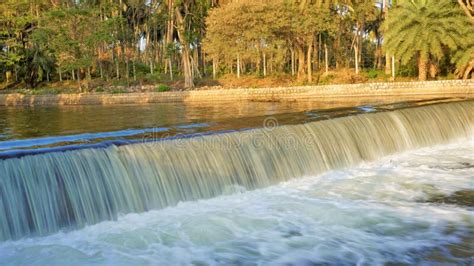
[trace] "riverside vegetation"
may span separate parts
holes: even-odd
[[[0,3],[0,86],[5,92],[50,93],[86,91],[107,92],[124,92],[114,88],[118,85],[156,84],[154,91],[167,91],[170,87],[191,89],[197,86],[218,84],[232,86],[270,86],[296,84],[355,83],[370,80],[409,79],[474,78],[474,8],[471,0],[338,0],[238,0],[79,0],[7,0]]]

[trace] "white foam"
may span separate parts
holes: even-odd
[[[461,236],[466,234],[467,227],[474,225],[472,209],[460,206],[425,203],[420,202],[435,193],[448,194],[456,191],[474,188],[474,141],[460,143],[424,149],[385,158],[377,162],[346,170],[328,172],[324,175],[293,180],[279,185],[259,190],[224,196],[208,200],[182,203],[175,207],[139,214],[132,214],[120,217],[118,221],[104,222],[78,230],[45,237],[0,243],[0,264],[28,265],[33,263],[49,265],[102,264],[178,264],[203,263],[212,265],[236,263],[247,264],[321,263],[326,262],[335,264],[354,263],[380,264],[390,261],[395,262],[416,263],[426,259],[426,253],[433,249],[461,242]]]

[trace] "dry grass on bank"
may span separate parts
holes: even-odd
[[[193,90],[217,89],[277,87],[282,87],[312,85],[347,84],[374,82],[390,82],[391,78],[386,76],[382,71],[371,71],[363,72],[356,76],[354,69],[341,69],[327,72],[329,73],[319,72],[313,73],[313,82],[308,83],[306,75],[299,78],[288,74],[280,75],[272,75],[265,77],[261,77],[254,75],[243,75],[238,79],[235,74],[228,74],[224,75],[215,80],[211,78],[206,78],[196,81],[196,88]],[[146,92],[181,91],[185,89],[183,80],[178,78],[177,80],[173,81],[161,79],[159,81],[146,79],[136,80],[113,80],[107,81],[99,79],[95,79],[90,81],[82,80],[80,89],[78,81],[69,81],[44,83],[33,89],[29,88],[23,83],[11,84],[7,86],[6,84],[0,84],[0,93],[42,94],[77,93],[113,93]],[[409,77],[398,77],[395,81],[415,81],[417,78]]]

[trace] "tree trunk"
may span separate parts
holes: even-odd
[[[164,40],[165,42],[164,46],[163,47],[165,55],[166,53],[169,45],[173,42],[174,24],[174,17],[173,13],[175,12],[174,4],[174,0],[167,0],[168,4],[168,19],[166,27],[166,36]],[[170,75],[170,79],[173,80],[172,73],[172,62],[171,55],[167,55],[169,56],[168,62],[169,61],[167,65],[165,63],[165,73],[167,73],[168,69],[168,65],[169,67]]]
[[[259,57],[258,55],[257,60],[255,64],[255,72],[257,75],[258,77],[261,73],[261,69],[263,68],[263,52],[260,52],[260,50],[258,50]],[[262,56],[259,55],[262,54]]]
[[[198,73],[204,73],[201,75],[206,76],[205,62],[205,58],[202,47],[200,43],[199,42],[197,46],[196,61],[197,69]],[[201,36],[205,35],[203,34],[203,32]]]
[[[318,72],[321,68],[321,62],[322,46],[322,38],[321,34],[319,34],[318,47],[318,54],[317,52],[318,60]]]
[[[119,79],[120,79],[120,67],[118,58],[116,58],[115,61],[116,65],[115,63],[116,67],[116,78]]]
[[[194,79],[193,68],[191,63],[191,59],[190,46],[185,37],[185,30],[184,19],[181,14],[179,7],[176,7],[175,11],[178,37],[182,46],[182,65],[184,77],[185,84],[185,88],[194,88]]]
[[[266,77],[267,73],[267,68],[266,64],[267,65],[266,59],[266,55],[267,54],[263,53],[263,76]]]
[[[89,67],[87,68],[88,74],[88,79],[90,82],[91,78],[91,67]]]
[[[391,67],[392,73],[392,79],[395,80],[396,75],[395,62],[395,58],[393,55],[391,59],[392,63],[392,69]]]
[[[303,77],[306,71],[305,70],[305,61],[306,55],[305,57],[304,49],[300,47],[297,48],[298,60],[298,74],[297,76],[300,81]]]
[[[217,69],[216,71],[217,65],[216,67],[217,62],[216,64],[216,60],[214,57],[212,62],[213,72],[213,79],[216,79],[217,73]]]
[[[427,79],[428,61],[428,56],[423,54],[420,54],[418,61],[419,75],[419,79],[420,81],[424,81]]]
[[[363,34],[365,30],[365,23],[366,22],[362,21],[358,35],[358,62],[359,68],[362,68],[363,70],[365,63],[365,61],[362,55],[363,51]]]
[[[169,70],[170,80],[173,81],[173,71],[171,57],[168,61]]]
[[[389,54],[387,52],[385,58],[386,58],[385,65],[385,73],[386,75],[390,75],[391,73],[391,58]],[[383,0],[383,6],[382,6],[384,18],[386,20],[388,17],[388,2],[387,0]]]
[[[133,80],[136,81],[136,67],[135,60],[136,59],[132,60],[132,64],[133,76]]]
[[[182,66],[184,75],[185,87],[186,88],[192,88],[194,87],[193,68],[191,64],[189,46],[188,47],[186,43],[183,48],[182,55]]]
[[[342,31],[342,26],[338,27],[340,28],[339,31],[336,32],[336,36],[335,40],[333,44],[333,56],[335,60],[335,68],[338,69],[340,68],[341,64],[344,64],[340,55],[340,51],[342,35],[343,29]]]
[[[266,63],[270,66],[269,67],[268,73],[270,74],[274,73],[274,67],[273,62],[271,57],[270,56],[270,60],[266,60],[270,63]]]
[[[118,56],[116,53],[116,48],[114,44],[114,47],[112,49],[112,58],[114,62],[115,66],[116,76],[117,79],[120,79],[120,68]]]
[[[6,82],[6,84],[9,84],[10,83],[11,75],[12,74],[11,71],[7,71],[5,74]]]
[[[466,80],[470,77],[468,76],[471,75],[471,79],[473,79],[474,81],[474,60],[471,60],[468,65],[464,70],[462,73],[461,71],[462,77],[465,81]]]
[[[436,58],[430,56],[428,60],[428,78],[431,79],[436,79],[436,78],[438,74],[438,66]]]
[[[359,48],[360,50],[359,43],[359,31],[360,31],[359,27],[359,23],[356,23],[356,31],[354,39],[354,53],[355,71],[356,75],[360,74],[359,73]]]
[[[241,71],[240,64],[240,56],[241,55],[237,54],[237,78],[240,78],[240,69]]]
[[[120,45],[120,53],[122,64],[125,63],[126,67],[126,78],[128,79],[129,74],[128,69],[128,60],[125,55],[126,52],[124,43],[121,40]]]
[[[385,73],[386,75],[390,75],[391,73],[391,57],[387,52],[385,58],[386,58],[385,65]]]
[[[381,67],[380,56],[381,58],[381,50],[379,41],[377,39],[376,47],[374,53],[374,61],[373,68],[376,69],[380,69]]]
[[[328,53],[328,48],[326,43],[324,44],[325,54],[325,73],[328,73],[329,71],[329,65],[328,58],[329,60],[328,56],[329,58]]]
[[[358,44],[355,44],[354,48],[354,52],[355,66],[355,72],[358,76],[359,72],[359,49]]]
[[[193,51],[193,55],[190,57],[193,71],[193,77],[203,78],[202,77],[200,69],[200,58],[198,49],[194,49]]]
[[[82,92],[82,87],[81,82],[80,71],[81,73],[80,68],[77,73],[77,79],[80,92]]]
[[[130,66],[129,66],[130,64],[128,59],[127,57],[126,64],[126,77],[127,81],[128,81],[130,77],[129,78],[130,70]]]
[[[61,83],[63,81],[62,76],[62,71],[61,67],[58,67],[59,77]]]
[[[312,81],[312,60],[313,42],[313,38],[310,39],[312,40],[308,43],[307,58],[307,73],[308,83],[311,83]]]
[[[99,66],[100,76],[102,80],[104,78],[103,69],[102,62],[99,62]]]
[[[292,76],[295,76],[295,54],[294,49],[291,49],[291,72]]]

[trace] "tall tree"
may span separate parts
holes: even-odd
[[[430,62],[442,58],[445,54],[445,47],[454,50],[462,46],[467,41],[465,27],[468,22],[465,16],[458,7],[448,0],[431,1],[429,0],[405,0],[392,10],[390,15],[383,25],[385,34],[384,40],[385,44],[385,50],[401,59],[402,64],[407,64],[412,59],[416,57],[418,62],[419,80],[426,80],[428,75],[428,69]]]

